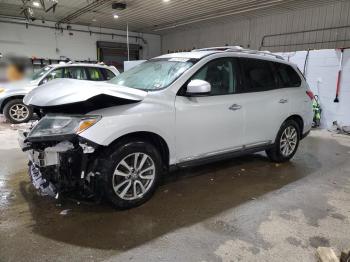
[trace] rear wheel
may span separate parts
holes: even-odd
[[[105,175],[105,190],[107,198],[119,209],[126,209],[138,206],[150,199],[157,187],[161,178],[162,166],[160,154],[156,148],[150,143],[141,141],[137,142],[130,142],[126,144],[121,144],[113,149],[107,160],[107,164],[101,172],[102,175]]]
[[[33,111],[31,107],[28,106],[23,103],[22,99],[13,99],[6,103],[4,107],[3,112],[5,117],[10,123],[15,124],[23,123],[27,122],[31,119],[33,115]]]
[[[267,154],[271,161],[278,162],[282,162],[289,161],[295,154],[297,150],[299,144],[300,138],[300,128],[297,122],[293,120],[289,120],[284,122],[279,131],[276,138],[273,148],[266,150]]]

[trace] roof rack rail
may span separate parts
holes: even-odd
[[[240,46],[222,46],[220,47],[213,47],[197,49],[192,50],[192,52],[201,51],[219,51],[236,50],[242,50],[244,49]]]
[[[274,54],[268,51],[262,51],[247,49],[243,48],[240,46],[224,46],[220,47],[212,47],[208,48],[196,49],[192,50],[192,52],[201,51],[214,51],[233,52],[239,52],[243,53],[261,55],[268,56],[272,56],[278,59],[284,60],[284,58],[282,56]]]

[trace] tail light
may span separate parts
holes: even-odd
[[[312,91],[311,90],[307,90],[306,93],[311,100],[315,99],[314,98],[314,95]]]

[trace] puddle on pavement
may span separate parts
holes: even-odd
[[[174,230],[200,222],[249,201],[253,201],[260,196],[285,186],[293,182],[320,170],[324,166],[331,168],[337,165],[338,161],[345,161],[342,155],[346,155],[348,148],[340,146],[333,141],[323,140],[321,144],[318,138],[311,137],[301,145],[301,150],[292,162],[277,165],[268,161],[265,156],[257,154],[189,169],[185,169],[169,174],[152,199],[141,207],[125,211],[116,211],[107,203],[96,205],[80,204],[70,201],[58,202],[54,200],[37,196],[30,184],[26,172],[22,171],[11,175],[0,173],[0,209],[4,210],[0,218],[10,221],[13,214],[25,214],[15,218],[19,225],[28,224],[33,233],[61,242],[79,246],[108,250],[124,250],[137,246]],[[340,155],[329,158],[329,153],[336,150]],[[61,211],[69,209],[66,215],[60,215]],[[17,165],[25,165],[24,158]]]

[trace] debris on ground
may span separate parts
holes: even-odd
[[[60,213],[60,215],[66,215],[72,210],[70,209],[64,209],[66,210],[62,210]]]
[[[15,124],[11,124],[10,127],[15,130],[19,130],[22,131],[27,130],[34,126],[38,121],[39,120],[34,120],[36,121],[32,121],[25,123]]]
[[[242,172],[247,171],[243,168],[241,168],[241,170]]]
[[[333,133],[342,134],[350,135],[350,126],[340,126],[336,120],[335,122],[334,120],[333,125],[327,130]]]
[[[318,247],[316,252],[319,260],[321,262],[339,262],[339,260],[332,248],[328,247]]]

